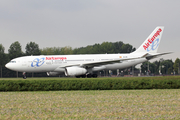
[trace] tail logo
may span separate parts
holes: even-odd
[[[152,51],[156,50],[156,49],[159,45],[159,38],[155,40],[154,40],[151,45],[147,48],[147,52],[151,51],[152,49]]]
[[[160,27],[155,34],[150,38],[148,39],[147,43],[144,44],[143,47],[145,50],[149,48],[150,44],[151,46],[155,46],[151,44],[155,44],[154,43],[155,38],[157,42],[157,40],[156,38],[159,36],[162,30]],[[158,40],[159,41],[159,38]],[[158,42],[158,43],[159,43],[159,42]]]

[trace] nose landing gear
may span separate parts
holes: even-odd
[[[23,79],[26,79],[27,78],[25,72],[23,72]]]

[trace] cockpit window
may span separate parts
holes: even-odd
[[[8,63],[16,63],[16,61],[11,61]]]

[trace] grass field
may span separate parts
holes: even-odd
[[[60,119],[92,119],[104,119],[102,120],[111,119],[171,119],[180,119],[180,89],[170,89],[168,90],[164,89],[162,90],[119,90],[99,91],[101,90],[93,91],[60,91],[38,92],[0,92],[0,119]]]

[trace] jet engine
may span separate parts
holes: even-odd
[[[86,74],[87,70],[85,68],[77,67],[67,67],[65,70],[65,75],[68,76],[76,76]]]
[[[61,74],[58,72],[47,72],[47,75],[50,76],[56,76]]]

